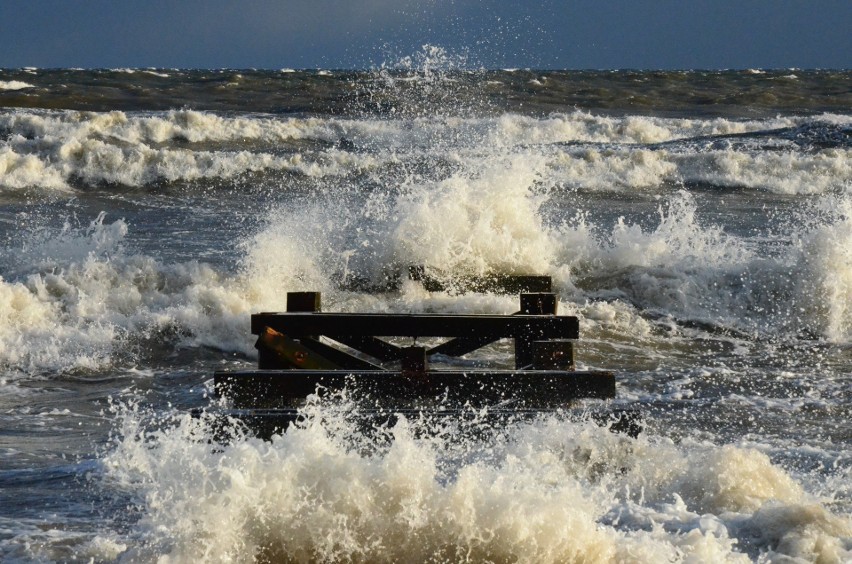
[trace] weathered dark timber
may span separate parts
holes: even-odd
[[[287,292],[287,312],[317,312],[321,311],[321,292]]]
[[[524,293],[520,295],[520,315],[532,315],[553,316],[557,313],[558,301],[555,294],[549,293]],[[536,339],[517,339],[515,342],[515,365],[517,369],[531,367],[534,361],[533,342]],[[564,336],[558,338],[567,339],[575,339],[579,336]]]
[[[340,362],[340,353],[335,354],[336,349],[330,353],[338,358],[337,362],[322,357],[322,353],[317,351],[304,348],[303,343],[294,343],[288,336],[283,340],[262,331],[254,347],[258,350],[258,368],[263,369],[308,368],[303,361],[309,356],[313,368],[318,368],[317,363],[330,367],[336,365],[342,368],[370,368],[357,363],[358,359],[347,355],[347,362]],[[321,312],[321,292],[287,292],[287,312]],[[294,362],[292,355],[299,352],[301,362]],[[278,347],[273,343],[279,341]]]
[[[402,348],[372,336],[356,336],[336,335],[334,339],[338,342],[376,358],[384,362],[389,362],[399,360],[402,356]]]
[[[340,364],[306,347],[301,342],[296,341],[281,333],[266,327],[261,333],[255,347],[266,353],[263,363],[265,369],[274,368],[303,369],[335,369],[344,368]]]
[[[533,357],[532,368],[538,370],[562,370],[573,371],[575,367],[573,341],[558,339],[559,340],[541,341],[535,341],[532,345],[532,353]]]
[[[428,362],[425,347],[411,346],[403,349],[403,355],[401,359],[400,369],[403,376],[407,378],[424,376],[428,368]]]
[[[472,407],[512,411],[561,410],[574,400],[586,398],[608,399],[615,396],[615,374],[601,371],[574,371],[573,339],[580,337],[577,317],[556,315],[558,300],[552,293],[525,293],[520,296],[520,312],[510,315],[370,314],[321,313],[321,295],[316,292],[288,293],[288,312],[252,314],[251,331],[258,335],[259,370],[215,373],[214,380],[216,392],[231,399],[232,412],[249,413],[243,420],[254,420],[250,413],[296,411],[310,394],[348,389],[367,401],[367,409],[389,414],[402,410],[457,413]],[[516,369],[430,370],[428,358],[433,355],[461,356],[501,339],[514,339]],[[378,337],[444,337],[450,340],[428,349],[422,346],[399,347]],[[364,356],[376,359],[382,366],[364,360]]]
[[[308,335],[324,335],[334,339],[336,335],[345,336],[399,336],[422,337],[438,336],[451,337],[476,337],[488,335],[496,338],[545,339],[554,338],[579,339],[579,323],[577,318],[572,316],[554,316],[520,315],[511,316],[491,315],[392,314],[308,313],[260,313],[251,315],[251,332],[258,335],[266,326],[295,338]]]
[[[483,347],[500,339],[492,335],[484,335],[486,336],[461,337],[453,339],[432,348],[427,351],[427,355],[441,354],[447,356],[461,356]]]
[[[441,344],[429,350],[427,355],[440,354],[448,356],[460,356],[476,350],[497,340],[493,335],[480,335],[472,337],[459,337]],[[549,293],[521,293],[520,298],[520,311],[512,315],[555,315],[557,310],[557,300],[555,294]],[[516,342],[516,356],[520,352],[522,364],[516,363],[517,369],[532,363],[531,343],[521,342]]]
[[[556,315],[558,306],[558,301],[555,294],[547,292],[537,292],[533,293],[520,293],[520,309],[519,314],[534,315]]]
[[[261,409],[293,407],[309,395],[318,391],[342,389],[346,387],[362,391],[378,402],[391,406],[410,405],[437,399],[450,404],[493,405],[508,401],[514,406],[532,408],[563,408],[571,399],[588,398],[612,398],[615,394],[615,375],[610,372],[523,371],[503,370],[461,372],[457,371],[428,371],[415,377],[406,377],[401,371],[357,371],[287,370],[265,371],[216,372],[214,376],[214,384],[217,392],[230,398],[235,408],[254,408]]]
[[[327,344],[311,338],[306,337],[302,337],[299,341],[303,346],[311,351],[328,359],[342,369],[359,370],[381,370],[382,368],[366,360],[356,357]]]

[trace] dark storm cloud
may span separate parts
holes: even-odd
[[[266,68],[295,67],[369,67],[417,52],[423,44],[440,45],[472,66],[562,68],[637,68],[850,67],[852,52],[852,1],[736,0],[600,0],[519,2],[491,0],[359,0],[244,1],[198,0],[137,2],[44,0],[36,2],[0,2],[0,67],[125,67],[129,66]]]

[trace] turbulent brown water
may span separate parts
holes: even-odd
[[[200,110],[324,115],[348,115],[363,113],[374,116],[399,110],[446,113],[476,110],[476,114],[498,115],[505,112],[539,116],[578,108],[599,113],[626,113],[644,115],[740,117],[772,117],[778,113],[847,112],[852,105],[852,78],[847,70],[656,71],[464,70],[443,53],[426,51],[403,64],[374,71],[307,71],[142,69],[84,70],[62,69],[51,70],[29,69],[4,71],[3,83],[27,87],[0,87],[0,105],[8,107],[62,109],[88,111],[161,111],[185,108]],[[440,83],[424,89],[423,80],[440,76]]]
[[[26,69],[0,71],[0,485],[0,559],[7,561],[206,561],[849,562],[852,558],[852,79],[850,71],[594,72],[466,69],[439,49],[431,48],[389,67],[364,72],[131,69],[106,70]],[[188,417],[189,409],[209,406],[212,371],[254,365],[249,313],[282,309],[287,290],[321,290],[326,311],[511,313],[518,298],[488,294],[449,295],[407,284],[398,292],[375,294],[344,289],[353,277],[376,280],[411,263],[439,266],[457,274],[528,273],[552,275],[563,313],[580,317],[579,364],[618,372],[618,405],[641,410],[647,430],[635,441],[575,417],[593,404],[495,428],[485,421],[403,420],[392,428],[362,433],[358,392],[305,407],[306,424],[268,442],[246,437],[218,447],[206,441],[204,422]],[[510,349],[500,343],[483,354],[504,363]]]

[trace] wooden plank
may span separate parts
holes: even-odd
[[[424,377],[428,368],[428,362],[425,348],[418,346],[411,346],[403,349],[403,355],[401,359],[401,364],[400,368],[403,376],[408,378],[413,377]]]
[[[556,340],[542,341],[536,341],[532,343],[532,351],[533,357],[532,368],[538,370],[566,370],[570,371],[575,369],[575,365],[573,341],[561,339]]]
[[[375,293],[395,292],[400,290],[402,283],[402,275],[398,270],[391,272],[386,272],[378,279],[362,276],[356,273],[349,273],[343,281],[341,281],[338,287],[342,290],[354,292]]]
[[[426,267],[421,265],[408,267],[408,279],[420,282],[427,291],[474,292],[486,292],[502,294],[518,294],[524,292],[552,292],[552,277],[543,275],[518,275],[491,273],[477,276],[471,275],[453,275],[433,267]],[[371,292],[383,292],[398,291],[402,286],[401,272],[385,272],[380,279],[367,278],[351,272],[341,284],[339,288],[350,291]]]
[[[524,293],[520,295],[520,311],[511,315],[556,315],[558,301],[555,294],[537,292],[539,293]],[[428,355],[441,354],[449,356],[462,356],[498,340],[486,335],[487,336],[461,337],[450,340],[429,350]],[[516,368],[532,364],[532,341],[528,340],[519,342],[516,339],[516,353],[520,349],[523,364],[516,362]]]
[[[556,295],[552,293],[524,293],[520,295],[520,310],[519,314],[526,315],[543,315],[552,316],[556,314],[558,304],[558,300]],[[537,339],[527,336],[522,336],[515,339],[515,367],[519,369],[531,366],[534,362],[533,347],[533,342]]]
[[[300,337],[299,342],[306,348],[328,359],[344,369],[365,370],[382,370],[382,367],[379,366],[354,356],[344,351],[311,338],[305,337]]]
[[[359,336],[335,335],[334,340],[377,359],[383,362],[389,362],[399,360],[402,356],[402,348],[372,336]]]
[[[520,310],[519,314],[538,315],[556,315],[558,306],[558,300],[556,294],[548,292],[536,292],[534,293],[524,293],[520,294]]]
[[[483,347],[499,339],[492,336],[481,336],[479,337],[463,337],[455,338],[434,347],[427,351],[427,355],[442,354],[448,356],[460,356],[466,354]]]
[[[278,408],[296,406],[308,395],[321,390],[336,390],[347,388],[365,393],[371,401],[395,407],[411,407],[437,399],[451,403],[477,405],[494,405],[511,400],[513,406],[529,408],[550,408],[563,407],[572,400],[583,398],[612,398],[615,394],[615,378],[613,372],[517,371],[429,371],[415,378],[406,378],[401,372],[375,371],[280,370],[268,371],[218,372],[214,374],[214,384],[217,392],[230,398],[235,408]]]
[[[267,354],[263,361],[264,366],[275,365],[281,368],[326,369],[342,368],[339,364],[307,348],[302,344],[281,333],[267,327],[260,334],[255,347]]]
[[[317,312],[321,311],[321,292],[287,292],[287,304],[286,308],[288,312]]]
[[[575,339],[579,337],[579,323],[577,318],[572,316],[502,315],[448,315],[426,314],[382,314],[376,313],[360,314],[338,313],[261,313],[251,315],[251,331],[256,334],[268,327],[294,338],[304,335],[325,335],[335,340],[335,335],[350,336],[405,336],[418,337],[437,336],[454,337],[487,336],[495,338],[520,338],[536,340],[555,338]]]

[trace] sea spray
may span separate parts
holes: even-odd
[[[657,226],[650,230],[621,219],[609,227],[585,216],[557,225],[548,225],[539,214],[547,196],[535,190],[535,167],[516,163],[497,176],[457,176],[435,184],[416,184],[382,197],[382,206],[357,207],[358,194],[326,206],[326,200],[271,210],[266,226],[246,239],[238,272],[221,272],[204,262],[165,263],[125,247],[130,227],[122,220],[109,221],[101,214],[84,230],[67,225],[57,234],[42,233],[15,259],[17,274],[0,285],[4,295],[2,349],[6,366],[95,368],[109,365],[121,344],[157,331],[175,331],[175,346],[206,345],[253,354],[244,329],[250,311],[283,309],[286,291],[309,289],[326,292],[327,305],[341,310],[421,310],[435,307],[505,313],[515,308],[511,299],[457,297],[453,306],[441,295],[420,294],[413,288],[384,300],[343,290],[352,277],[382,277],[403,274],[407,264],[436,265],[451,274],[540,273],[554,275],[566,306],[592,324],[615,323],[620,300],[633,307],[625,336],[648,335],[642,311],[664,311],[682,320],[695,320],[734,330],[767,335],[798,334],[804,328],[837,342],[848,341],[847,264],[845,198],[825,200],[834,212],[807,215],[805,230],[796,231],[797,243],[773,259],[759,258],[741,239],[696,217],[696,204],[686,191],[675,195],[660,210]],[[583,305],[588,299],[611,301],[611,305]]]
[[[852,339],[852,194],[825,197],[803,212],[812,216],[804,219],[810,228],[795,235],[797,284],[797,296],[801,306],[800,312],[802,324],[816,334],[834,342],[849,343]]]
[[[353,434],[352,422],[358,406],[344,398],[308,401],[302,421],[268,442],[237,435],[227,444],[213,445],[204,439],[207,421],[179,415],[163,426],[131,404],[118,406],[119,431],[113,450],[104,459],[104,481],[137,494],[143,518],[132,528],[132,546],[122,557],[133,560],[165,557],[172,561],[336,560],[381,561],[418,560],[560,562],[642,561],[648,559],[747,561],[761,554],[809,559],[849,557],[852,546],[842,539],[852,533],[850,520],[835,515],[804,493],[792,478],[757,451],[733,446],[720,447],[688,441],[680,445],[652,435],[634,441],[587,422],[548,416],[477,434],[441,433],[441,422],[401,418],[396,425]],[[764,525],[764,533],[755,535],[755,528]]]
[[[47,369],[63,372],[76,369],[107,370],[114,361],[132,362],[132,358],[121,358],[133,349],[132,340],[159,333],[165,336],[171,331],[176,345],[210,343],[228,349],[244,350],[249,347],[240,336],[247,326],[246,315],[250,308],[243,297],[234,290],[233,281],[222,277],[207,265],[195,262],[165,265],[151,257],[133,253],[123,247],[129,226],[120,218],[110,224],[102,213],[87,228],[78,230],[67,225],[57,234],[25,250],[34,272],[22,274],[19,281],[0,281],[0,291],[9,298],[4,303],[0,327],[0,361],[5,367],[37,372]]]
[[[470,71],[428,49],[410,66],[365,71],[4,70],[0,79],[34,86],[0,92],[6,109],[0,113],[0,360],[0,468],[0,559],[7,561],[259,559],[629,561],[850,561],[848,291],[849,73],[844,71],[740,72],[666,72]],[[617,372],[616,406],[641,410],[647,430],[636,442],[570,417],[543,417],[498,427],[418,418],[365,432],[344,401],[309,405],[305,425],[267,444],[235,431],[230,443],[214,444],[205,419],[192,419],[190,409],[219,407],[208,389],[214,371],[247,369],[257,362],[247,321],[251,312],[284,309],[288,290],[320,290],[326,311],[383,312],[514,313],[518,296],[430,292],[404,276],[413,259],[475,271],[536,271],[553,277],[560,313],[580,318],[577,366]],[[481,351],[483,361],[511,365],[512,344],[501,341]],[[365,292],[393,279],[402,273],[398,292]],[[126,411],[101,411],[110,396]],[[473,367],[480,358],[461,358],[456,366]]]
[[[494,272],[517,274],[535,274],[549,271],[555,243],[543,225],[538,210],[545,198],[535,192],[538,178],[535,159],[516,157],[507,160],[505,165],[478,172],[455,175],[435,184],[411,186],[397,200],[392,213],[396,220],[391,232],[397,256],[408,257],[416,263],[435,267],[457,275],[483,275]]]

